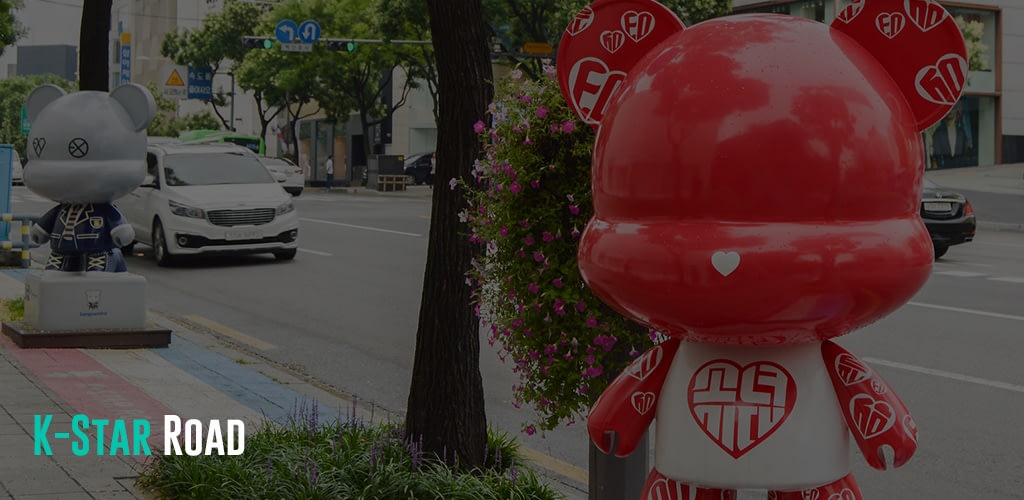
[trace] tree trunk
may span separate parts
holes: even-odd
[[[78,76],[80,90],[108,91],[109,73],[109,33],[110,29],[112,0],[85,0],[83,7],[80,28],[79,55],[79,67]]]
[[[454,455],[463,469],[483,465],[486,442],[486,418],[479,362],[479,320],[474,314],[465,274],[470,267],[474,249],[466,237],[466,227],[458,221],[458,212],[467,207],[462,188],[449,189],[448,182],[452,177],[471,180],[471,169],[482,148],[473,130],[473,123],[483,118],[493,95],[492,76],[481,0],[427,0],[432,36],[439,72],[440,117],[438,125],[437,169],[434,184],[430,232],[414,364],[406,422],[406,435],[411,439],[422,440],[424,450],[449,459]]]

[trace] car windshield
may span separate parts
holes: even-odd
[[[164,157],[164,171],[167,185],[174,186],[228,184],[248,184],[271,183],[276,182],[263,165],[255,158],[239,153],[190,153],[188,154],[170,154]]]

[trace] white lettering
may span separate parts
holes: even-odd
[[[234,419],[230,419],[227,421],[228,429],[227,433],[228,437],[228,446],[227,455],[240,455],[244,453],[245,445],[245,426],[243,420]],[[235,440],[237,436],[237,443]]]
[[[198,456],[202,451],[202,427],[200,421],[195,419],[190,419],[185,422],[184,430],[185,438],[185,453],[190,456]]]
[[[205,454],[209,455],[213,454],[213,450],[217,448],[218,452],[217,455],[224,455],[224,447],[220,424],[220,420],[214,419],[210,421],[208,430],[205,448]]]
[[[181,429],[181,419],[176,415],[165,415],[164,420],[164,455],[182,455],[178,439]],[[170,452],[173,448],[174,452]]]

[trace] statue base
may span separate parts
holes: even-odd
[[[65,272],[48,270],[41,273],[29,273],[25,279],[25,313],[23,321],[3,324],[3,332],[21,347],[71,347],[104,348],[166,347],[170,342],[170,330],[149,328],[146,323],[145,291],[146,281],[144,277],[130,273],[90,272]]]

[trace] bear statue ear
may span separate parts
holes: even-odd
[[[117,101],[125,108],[132,120],[135,131],[140,131],[145,129],[156,115],[156,104],[154,99],[150,92],[144,87],[135,83],[130,83],[118,87],[114,91],[110,93],[111,98]]]
[[[683,30],[685,25],[671,10],[654,0],[597,0],[582,9],[569,23],[559,43],[557,58],[559,63],[558,80],[562,94],[573,111],[585,122],[596,128],[613,96],[621,87],[627,74],[643,55],[670,36]]]
[[[923,130],[942,119],[962,96],[967,82],[968,71],[967,48],[961,32],[954,18],[936,0],[856,0],[839,13],[831,26],[854,39],[874,56],[897,83],[913,111],[918,130]]]
[[[29,123],[34,122],[36,118],[43,109],[52,102],[66,94],[62,88],[52,84],[45,84],[37,87],[31,91],[26,101],[26,112]]]

